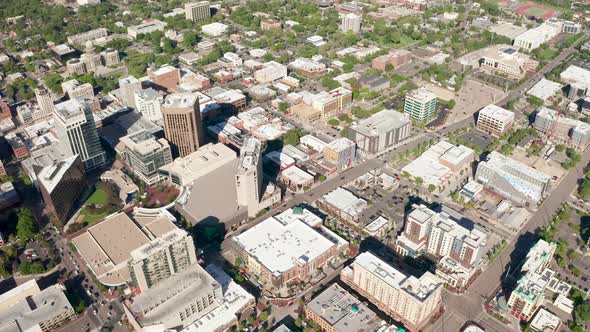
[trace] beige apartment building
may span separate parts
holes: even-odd
[[[184,157],[196,151],[204,143],[204,136],[201,118],[198,95],[193,93],[175,93],[167,96],[161,108],[162,115],[164,124],[165,138],[170,142],[174,156]]]
[[[411,331],[420,331],[441,310],[442,304],[441,296],[443,284],[436,276],[428,271],[419,278],[412,276],[407,276],[369,252],[365,252],[357,256],[353,264],[343,269],[341,273],[341,280],[358,292],[385,313],[404,324]]]
[[[18,286],[0,295],[0,331],[36,331],[47,332],[54,331],[67,322],[75,318],[76,314],[68,299],[64,293],[65,287],[60,284],[53,285],[41,290],[38,285],[35,278]]]
[[[189,268],[197,263],[196,251],[192,237],[184,230],[176,228],[140,247],[134,250],[130,254],[129,269],[134,283],[144,292],[174,275],[189,269]]]
[[[191,20],[192,22],[196,22],[200,21],[205,20],[211,17],[210,6],[208,1],[201,1],[193,3],[185,3],[185,16],[187,20]]]

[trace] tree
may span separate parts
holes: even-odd
[[[335,127],[339,125],[341,123],[336,119],[331,119],[327,121],[328,125],[333,126]]]
[[[234,265],[238,267],[242,265],[242,261],[239,257],[235,259]]]
[[[423,184],[424,180],[420,177],[416,177],[415,180],[416,184],[421,185]]]
[[[431,193],[435,191],[436,190],[436,186],[434,184],[430,184],[428,187],[428,189]]]
[[[259,318],[263,321],[266,321],[268,319],[269,315],[270,314],[266,311],[264,311],[260,314]]]
[[[575,314],[576,320],[589,321],[590,321],[590,305],[589,303],[585,303],[575,307]]]
[[[192,31],[188,31],[184,33],[183,45],[186,49],[190,49],[191,48],[195,45],[197,44],[197,38],[196,34]]]
[[[529,96],[527,100],[532,106],[541,106],[545,103],[544,102],[541,98],[534,96]]]
[[[278,106],[278,110],[283,113],[284,113],[288,110],[289,106],[289,104],[284,102],[280,102]]]
[[[17,234],[18,238],[22,241],[26,241],[34,237],[37,231],[36,226],[36,222],[34,218],[31,210],[27,208],[19,208],[17,213],[18,219],[16,228],[17,230]]]

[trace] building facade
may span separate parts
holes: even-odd
[[[514,113],[505,109],[492,104],[490,104],[481,109],[478,114],[477,123],[477,128],[485,132],[498,137],[502,136],[507,130],[511,128],[515,117]]]
[[[583,152],[590,143],[590,125],[582,121],[566,117],[560,114],[556,111],[543,106],[540,106],[535,113],[535,120],[533,124],[534,128],[546,135],[550,139],[559,143],[561,143],[579,150]]]
[[[356,143],[357,148],[361,151],[369,155],[379,153],[390,147],[395,145],[409,137],[411,133],[411,122],[409,116],[398,112],[394,110],[384,110],[373,115],[369,118],[362,120],[355,124],[349,127],[349,138]]]
[[[350,13],[345,15],[341,15],[341,31],[346,32],[350,31],[354,33],[360,33],[361,29],[362,16],[354,13]]]
[[[54,125],[55,129],[55,133],[58,138],[63,151],[70,156],[79,155],[87,170],[95,169],[104,165],[106,161],[106,155],[101,145],[93,115],[87,102],[76,99],[72,99],[55,105],[54,117],[55,121]]]
[[[369,252],[364,252],[356,257],[352,265],[345,267],[341,273],[341,280],[365,297],[386,314],[401,322],[411,331],[419,331],[442,309],[442,301],[441,296],[443,283],[428,271],[419,278],[412,276],[407,276]]]
[[[200,146],[204,144],[204,135],[199,104],[199,99],[197,94],[189,93],[175,93],[166,96],[165,100],[161,107],[161,109],[164,125],[165,137],[170,142],[174,156],[184,157],[196,151]]]
[[[49,91],[42,87],[34,89],[35,94],[37,103],[39,107],[39,111],[33,112],[32,117],[33,122],[41,121],[49,119],[53,116],[54,106],[53,99]]]
[[[119,87],[122,99],[121,102],[124,106],[132,108],[137,109],[135,94],[142,91],[142,85],[141,81],[136,78],[132,76],[127,76],[119,80]]]
[[[551,178],[547,175],[540,172],[522,163],[505,156],[497,152],[493,151],[488,156],[487,160],[479,163],[476,172],[475,179],[489,189],[509,199],[518,204],[525,205],[538,205],[546,195],[548,191]]]
[[[131,169],[133,173],[148,185],[152,185],[161,181],[162,177],[158,171],[159,168],[172,162],[172,156],[171,149],[167,141],[163,138],[157,139],[147,131],[143,130],[126,136],[122,137],[116,148],[118,152],[122,155],[122,161]]]
[[[185,15],[186,19],[193,22],[197,22],[205,20],[211,17],[210,6],[208,1],[201,1],[193,3],[186,3],[184,9],[185,7]]]
[[[349,168],[353,166],[356,160],[356,144],[348,138],[341,137],[329,143],[324,150],[324,160],[334,165],[337,169],[341,171]]]
[[[161,106],[164,100],[164,96],[152,88],[147,88],[147,89],[136,91],[133,93],[135,108],[136,110],[151,121],[158,123],[162,123],[163,119],[162,118]]]
[[[197,263],[196,252],[193,239],[186,231],[177,228],[132,251],[131,258],[128,263],[133,283],[139,287],[143,293],[174,275],[187,270]]]
[[[426,123],[430,121],[436,113],[437,99],[436,95],[431,92],[424,87],[408,92],[406,95],[404,105],[404,113],[409,114],[413,121],[422,123]]]
[[[37,176],[39,183],[39,187],[48,212],[61,224],[65,224],[74,213],[82,195],[87,188],[86,175],[84,171],[84,165],[77,154],[64,160],[54,161],[54,163],[39,170]]]

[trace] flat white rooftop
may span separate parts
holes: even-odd
[[[486,106],[479,111],[480,115],[484,115],[497,120],[506,123],[504,122],[513,121],[514,119],[514,112],[512,112],[501,107],[492,104]]]
[[[273,217],[271,217],[234,238],[234,241],[239,245],[251,256],[255,258],[272,273],[279,274],[289,270],[299,263],[304,264],[312,261],[336,245],[323,236],[317,231],[299,219],[294,219],[287,223],[282,222]]]

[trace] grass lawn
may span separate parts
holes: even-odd
[[[84,219],[83,220],[90,225],[99,221],[111,214],[112,213],[106,212],[107,211],[97,214],[93,214],[89,213],[85,207],[81,210],[80,214],[83,215]]]
[[[87,201],[84,205],[91,204],[104,204],[108,203],[108,194],[103,190],[99,188],[98,187],[95,191]]]
[[[542,17],[544,15],[549,12],[549,10],[544,8],[535,7],[531,7],[523,11],[530,16]]]

